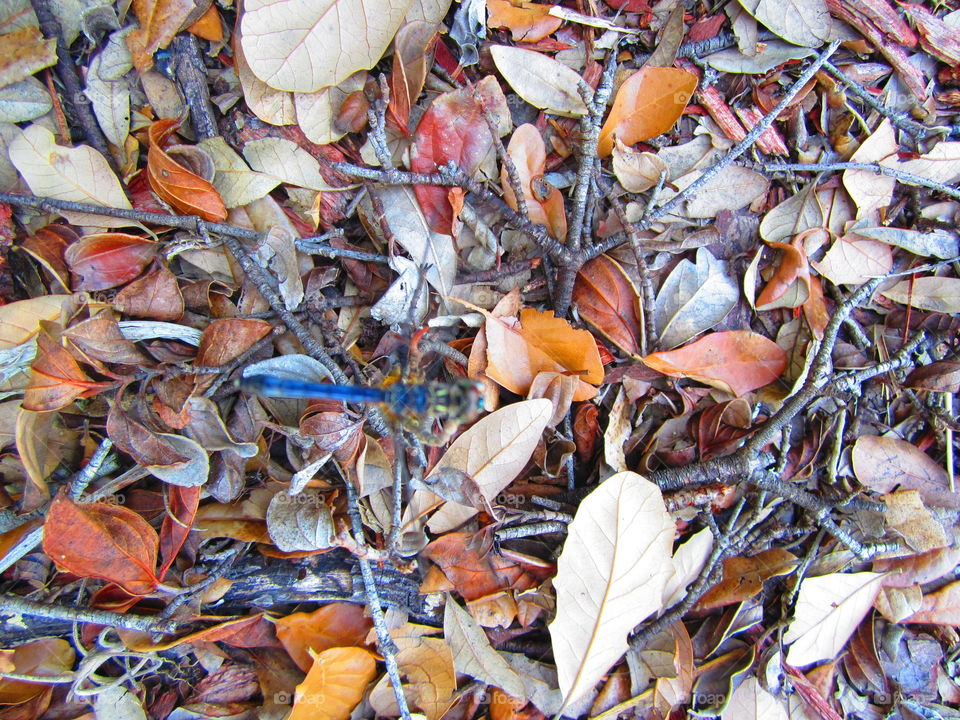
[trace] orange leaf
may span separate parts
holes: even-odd
[[[789,244],[778,242],[768,242],[768,246],[781,250],[782,254],[776,271],[755,302],[757,310],[762,311],[780,308],[792,308],[801,306],[810,296],[810,271],[802,244],[802,236],[807,233],[801,233]]]
[[[739,556],[728,558],[723,561],[723,580],[712,587],[700,600],[696,606],[698,611],[706,611],[744,601],[760,592],[765,581],[770,578],[788,574],[795,568],[798,562],[796,556],[780,548],[772,548],[749,558]]]
[[[354,603],[333,602],[312,612],[299,612],[276,620],[276,635],[291,657],[303,671],[309,671],[313,663],[310,652],[319,653],[333,647],[351,647],[365,644],[365,639],[372,626],[372,620],[364,614],[363,606]]]
[[[582,317],[607,339],[628,354],[638,355],[643,326],[639,311],[640,305],[638,293],[630,280],[619,265],[605,254],[585,264],[578,273],[573,292],[573,299]]]
[[[220,196],[210,183],[173,160],[162,148],[164,141],[180,124],[180,119],[172,118],[156,121],[149,127],[148,134],[149,146],[147,164],[147,172],[150,185],[155,193],[177,210],[185,214],[198,216],[207,221],[220,222],[226,219],[227,211]]]
[[[218,366],[223,365],[235,359],[257,342],[267,336],[272,330],[272,324],[261,320],[238,318],[230,318],[214,321],[208,325],[201,336],[195,363],[204,366]]]
[[[507,151],[516,168],[530,220],[535,223],[546,226],[551,236],[563,241],[566,235],[567,227],[562,193],[545,180],[546,151],[544,142],[540,133],[534,125],[525,124],[518,127],[512,135]],[[514,210],[518,209],[517,201],[505,166],[501,170],[501,184],[504,194],[504,201]]]
[[[130,32],[126,39],[136,67],[141,73],[153,66],[153,55],[159,49],[167,47],[195,7],[195,0],[133,0],[133,9],[141,27]]]
[[[112,387],[112,383],[90,381],[69,352],[42,330],[37,335],[37,355],[31,367],[30,379],[22,404],[23,409],[37,411],[49,411],[61,409],[80,397],[90,397]]]
[[[23,675],[42,676],[58,676],[69,672],[73,667],[75,660],[75,652],[68,641],[58,638],[43,638],[26,643],[3,653],[10,653],[9,663],[2,671]],[[0,678],[0,705],[18,705],[29,701],[49,688],[48,684],[5,678]],[[10,712],[12,708],[6,708],[5,712]],[[14,717],[5,713],[4,717]]]
[[[438,34],[438,25],[424,21],[416,21],[405,24],[397,33],[394,42],[393,70],[390,79],[390,111],[404,133],[408,131],[410,109],[416,102],[422,90],[428,73],[433,61],[434,48]],[[362,121],[366,123],[366,113],[364,109]],[[344,106],[348,105],[345,99]]]
[[[155,590],[159,582],[154,572],[156,565],[159,541],[156,532],[140,515],[124,507],[102,503],[74,503],[62,490],[51,504],[44,526],[43,550],[60,569],[84,577],[94,577],[116,583],[129,593],[136,595],[145,595]]]
[[[216,44],[222,42],[223,38],[223,29],[219,13],[215,4],[211,4],[199,19],[189,26],[188,31],[197,36]]]
[[[85,236],[68,247],[65,253],[65,260],[73,273],[81,276],[80,282],[75,284],[74,290],[101,290],[121,285],[137,277],[157,254],[158,245],[154,241],[126,233],[113,232]]]
[[[529,308],[521,312],[521,325],[509,324],[500,318],[488,315],[484,330],[487,342],[487,366],[485,373],[497,383],[517,394],[526,395],[535,377],[542,372],[556,372],[574,375],[579,379],[573,401],[582,401],[594,397],[597,391],[593,385],[599,385],[603,381],[604,373],[596,343],[588,331],[575,329],[565,320],[554,317],[552,313],[542,313]]]
[[[163,518],[159,538],[161,553],[164,560],[157,576],[162,579],[172,564],[191,531],[195,516],[198,508],[201,490],[201,486],[185,487],[167,484],[166,490],[169,494],[167,502],[168,509]]]
[[[651,354],[641,360],[649,367],[668,376],[693,379],[737,396],[771,383],[781,375],[787,364],[786,354],[775,342],[750,331],[729,331],[713,333],[677,350]]]
[[[487,0],[487,7],[489,14],[486,25],[491,28],[506,27],[511,30],[512,40],[532,43],[540,40],[557,30],[562,23],[562,19],[549,14],[551,4],[536,4],[527,0]]]
[[[625,81],[617,93],[610,113],[600,132],[598,150],[599,157],[606,157],[612,151],[614,134],[628,145],[655,137],[670,130],[682,114],[697,85],[697,77],[686,71],[668,67],[644,67]]]
[[[354,647],[338,647],[328,649],[316,655],[306,678],[296,689],[293,709],[287,720],[348,720],[353,710],[363,698],[367,686],[375,676],[376,663],[372,654],[366,650]]]

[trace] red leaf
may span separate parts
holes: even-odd
[[[786,354],[777,344],[761,335],[748,331],[715,332],[677,350],[652,354],[642,359],[646,365],[666,375],[696,380],[738,396],[773,382],[781,375],[787,364]]]
[[[196,215],[207,221],[220,222],[226,219],[227,211],[219,194],[210,183],[173,160],[163,149],[164,140],[181,124],[178,118],[168,118],[153,123],[148,130],[149,146],[147,164],[148,179],[154,192],[178,211],[188,215]]]
[[[635,355],[639,352],[639,340],[644,332],[639,314],[639,296],[632,283],[618,264],[606,255],[601,255],[583,266],[577,276],[573,292],[573,299],[582,317],[605,337],[628,354]]]
[[[432,173],[453,160],[467,175],[473,175],[492,147],[492,137],[482,114],[482,106],[486,107],[500,125],[501,133],[505,132],[504,125],[509,127],[510,115],[502,90],[494,77],[488,76],[474,86],[451,91],[440,95],[423,115],[415,133],[414,153],[410,169],[417,173]],[[454,234],[453,225],[454,217],[445,187],[416,185],[414,189],[418,200],[430,225],[437,233]],[[481,100],[474,97],[475,90]]]
[[[164,516],[161,527],[159,542],[163,562],[157,576],[162,579],[172,564],[190,533],[199,504],[201,486],[185,487],[169,484],[165,486],[168,494],[168,511]]]
[[[75,283],[74,290],[102,290],[122,285],[137,277],[157,254],[158,246],[156,242],[138,236],[122,233],[104,233],[86,236],[69,246],[65,253],[65,260],[74,274],[81,276],[79,283]]]
[[[37,411],[49,411],[61,409],[80,397],[90,397],[112,387],[112,383],[90,381],[68,351],[50,337],[48,333],[42,330],[37,335],[37,355],[31,367],[31,376],[22,404],[23,409]]]
[[[144,595],[154,591],[160,582],[154,573],[159,542],[155,531],[141,516],[124,507],[102,503],[75,503],[62,491],[52,502],[44,526],[43,550],[60,569],[84,577],[93,577],[115,582],[131,594]]]

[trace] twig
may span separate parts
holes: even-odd
[[[915,174],[874,163],[844,162],[835,162],[831,163],[767,163],[760,166],[767,173],[794,172],[826,172],[852,170],[872,172],[879,175],[892,177],[902,184],[925,187],[947,195],[956,199],[960,199],[960,189]]]
[[[212,104],[210,98],[207,74],[196,37],[188,32],[182,32],[175,36],[171,45],[173,64],[178,82],[182,90],[190,115],[191,125],[198,140],[213,138],[219,135]]]
[[[109,454],[113,446],[111,438],[105,437],[100,444],[88,462],[74,477],[69,485],[68,496],[71,500],[76,501],[80,499],[86,488],[97,476],[101,467]]]
[[[0,613],[11,615],[17,614],[79,622],[93,623],[114,627],[147,632],[175,633],[182,623],[171,620],[158,621],[153,617],[119,613],[103,610],[91,609],[36,602],[16,596],[5,595],[0,597]]]

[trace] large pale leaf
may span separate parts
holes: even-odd
[[[255,171],[276,177],[282,182],[319,191],[332,190],[321,175],[319,163],[315,158],[291,141],[281,138],[266,138],[248,142],[244,145],[243,152],[244,158]]]
[[[751,677],[745,681],[734,691],[721,715],[721,720],[788,720],[789,716],[785,704],[762,687],[756,677]]]
[[[819,577],[804,579],[801,584],[794,617],[783,639],[784,644],[790,644],[786,659],[789,664],[798,667],[824,660],[831,660],[838,654],[871,607],[880,589],[883,573],[864,572],[860,573],[835,573]]]
[[[249,67],[257,77],[273,88],[297,92],[312,92],[338,84],[357,71],[372,68],[383,54],[411,6],[411,0],[247,0],[241,22],[242,46]]]
[[[811,184],[798,193],[790,197],[766,213],[760,225],[759,231],[762,238],[769,242],[783,241],[788,242],[796,235],[806,230],[823,225],[824,216],[815,191],[815,186]]]
[[[796,45],[817,47],[829,38],[831,26],[831,19],[824,0],[739,0],[741,6],[767,28],[784,39]]]
[[[945,277],[930,276],[901,281],[897,285],[882,292],[882,295],[896,302],[909,305],[916,308],[944,313],[955,313],[960,312],[960,279]]]
[[[879,175],[869,171],[857,170],[846,170],[843,175],[843,183],[858,209],[858,217],[862,217],[888,205],[891,201],[896,182],[895,178]],[[850,159],[855,162],[866,163],[879,162],[890,159],[895,162],[895,154],[898,148],[893,127],[889,120],[884,119],[873,133],[864,141]]]
[[[498,45],[491,47],[490,52],[498,70],[513,90],[529,104],[553,114],[569,117],[582,117],[588,109],[578,93],[579,75],[572,69],[542,53],[515,47]]]
[[[71,297],[67,295],[44,295],[39,297],[22,300],[0,306],[0,349],[7,349],[15,346],[34,336],[40,329],[40,321],[44,320],[53,321],[60,318],[64,301]]]
[[[736,282],[729,276],[726,263],[717,259],[705,248],[698,248],[695,264],[685,259],[677,265],[664,282],[656,298],[654,314],[662,346],[673,349],[720,322],[737,303],[739,292]]]
[[[894,437],[881,437],[866,435],[859,437],[853,448],[851,459],[857,479],[865,486],[881,494],[891,493],[895,488],[918,490],[926,504],[947,507],[960,507],[960,497],[948,489],[949,482],[946,470],[937,462],[913,444]]]
[[[553,409],[551,401],[541,398],[508,405],[482,419],[456,439],[424,481],[428,483],[446,468],[463,472],[472,478],[484,498],[490,503],[519,474],[531,457],[552,414]],[[454,503],[450,503],[431,520],[430,527],[436,532],[452,528],[476,514],[477,510]],[[436,497],[434,506],[440,500]]]
[[[455,666],[458,672],[469,675],[479,681],[499,688],[516,698],[525,698],[526,694],[522,680],[506,661],[491,647],[490,642],[483,630],[470,614],[448,595],[446,600],[444,614],[444,635],[451,648]]]
[[[554,582],[557,598],[557,616],[549,626],[560,688],[568,705],[594,686],[627,649],[627,636],[634,627],[662,607],[662,592],[673,569],[671,558],[674,524],[666,510],[659,487],[635,473],[621,472],[609,478],[582,502],[569,529]]]
[[[74,148],[57,145],[52,132],[38,125],[31,125],[9,144],[9,158],[35,195],[62,200],[126,209],[132,209],[119,182],[103,156],[91,147],[84,145]],[[85,213],[62,212],[72,224],[102,227],[119,227],[137,224],[129,220]]]

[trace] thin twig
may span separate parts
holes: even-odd
[[[960,200],[960,190],[949,185],[932,180],[916,174],[874,163],[844,162],[827,163],[766,163],[760,166],[766,173],[797,172],[827,172],[853,170],[860,170],[894,178],[902,184],[925,187]]]

